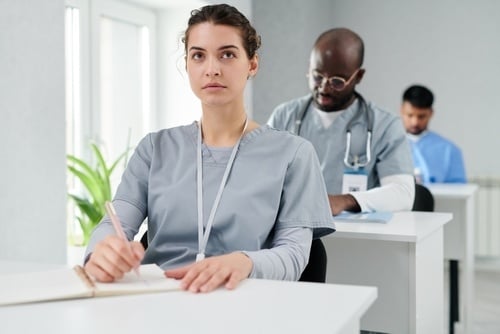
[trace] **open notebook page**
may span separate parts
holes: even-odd
[[[165,277],[162,269],[155,264],[140,265],[140,274],[139,278],[133,271],[127,274],[121,279],[111,283],[105,283],[92,281],[85,275],[83,270],[80,266],[80,272],[74,268],[66,268],[36,272],[5,274],[0,275],[0,305],[4,305],[46,301],[52,300],[69,299],[97,296],[106,296],[180,290],[180,281]]]
[[[92,296],[92,291],[79,277],[73,269],[67,268],[53,270],[0,275],[0,305],[63,299],[73,298],[88,297]]]
[[[125,275],[121,280],[111,283],[94,282],[95,288],[95,296],[102,296],[128,294],[168,291],[180,289],[180,281],[165,277],[164,272],[161,268],[154,264],[149,264],[145,265],[141,265],[139,270],[141,275],[137,276],[134,271],[125,274]]]

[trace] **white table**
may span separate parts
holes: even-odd
[[[245,281],[234,291],[222,289],[206,294],[197,294],[181,291],[151,294],[73,300],[23,305],[0,307],[0,328],[2,334],[23,333],[80,334],[120,333],[118,334],[157,333],[291,333],[359,334],[359,323],[361,317],[377,297],[377,289],[373,287],[249,279]],[[4,273],[7,267],[13,263],[0,261],[0,267]],[[20,266],[14,264],[15,272]]]
[[[443,249],[443,226],[452,219],[452,215],[448,213],[414,212],[399,212],[387,223],[337,223],[337,232],[323,239],[328,256],[327,283],[370,285],[378,287],[378,299],[362,318],[361,329],[392,333],[426,334],[430,333],[437,334],[444,332]]]
[[[451,212],[453,216],[452,222],[444,227],[444,258],[450,260],[450,309],[451,313],[450,320],[450,333],[457,331],[463,333],[471,333],[473,321],[474,281],[474,237],[475,195],[479,186],[473,184],[428,184],[424,185],[431,191],[435,200],[435,211],[444,212]],[[454,298],[458,298],[459,304],[458,309]],[[460,264],[460,271],[457,265]]]

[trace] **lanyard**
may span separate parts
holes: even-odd
[[[202,153],[202,141],[201,120],[198,124],[197,160],[197,192],[198,214],[198,253],[196,257],[196,262],[203,260],[205,257],[205,253],[206,247],[213,223],[216,212],[230,172],[232,168],[241,140],[246,130],[248,123],[248,119],[246,118],[243,130],[238,140],[233,148],[217,193],[207,221],[207,225],[203,233],[203,200]]]

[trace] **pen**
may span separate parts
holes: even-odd
[[[129,245],[130,250],[133,252],[131,247],[125,234],[122,227],[113,205],[110,201],[106,201],[105,204],[105,208],[109,217],[110,217],[113,226],[115,231],[119,238],[120,238],[127,242]],[[140,275],[138,267],[135,267],[134,270],[138,277]]]

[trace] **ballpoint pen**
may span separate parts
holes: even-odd
[[[113,205],[110,201],[106,201],[105,204],[105,208],[107,213],[110,218],[116,233],[118,236],[120,238],[127,242],[127,244],[129,244],[130,251],[133,252],[133,251],[125,234],[122,227]],[[135,267],[134,270],[138,277],[140,274],[138,267]]]

